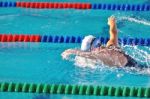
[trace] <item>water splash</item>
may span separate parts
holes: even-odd
[[[120,17],[116,18],[120,21],[124,21],[123,20],[131,22],[135,22],[136,23],[145,25],[150,26],[150,21],[149,21],[145,19],[137,18],[135,18],[128,16],[124,17]]]
[[[103,66],[103,63],[99,61],[95,60],[82,57],[78,56],[76,56],[74,60],[76,62],[74,64],[77,66],[84,68],[87,67],[94,69],[97,68],[98,65],[102,64]]]
[[[135,46],[131,46],[127,45],[122,48],[125,50],[126,54],[127,54],[133,57],[138,63],[143,64],[147,67],[149,68],[150,66],[150,59],[149,55],[150,57],[149,51],[150,53],[150,48],[148,47]]]

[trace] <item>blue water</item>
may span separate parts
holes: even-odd
[[[132,70],[128,68],[121,69],[98,66],[94,69],[90,68],[83,68],[75,65],[73,61],[66,61],[62,59],[60,54],[65,50],[69,48],[80,48],[80,44],[74,44],[40,43],[0,43],[0,82],[26,82],[30,83],[67,84],[88,84],[95,85],[130,86],[141,86],[146,87],[150,86],[150,72],[149,68],[141,71],[136,70]],[[150,18],[149,16],[150,12],[127,12],[113,11],[91,10],[75,10],[71,9],[63,10],[32,9],[18,8],[0,8],[0,33],[4,33],[11,34],[9,33],[28,34],[38,34],[42,35],[46,34],[53,35],[64,35],[83,36],[91,34],[96,36],[100,36],[109,37],[108,33],[107,18],[112,15],[117,16],[117,24],[119,33],[119,37],[129,37],[146,38],[150,38],[149,34],[150,24]],[[0,93],[0,99],[21,99],[19,98],[28,99],[61,99],[59,98],[68,99],[97,98],[106,99],[110,98],[112,97],[79,96],[57,95],[47,95],[16,93]],[[125,51],[132,56],[139,62],[145,64],[147,67],[150,66],[150,47],[134,46],[121,46]],[[131,0],[122,0],[124,1],[117,0],[117,3],[149,3],[149,0],[140,0],[136,2],[131,2]],[[89,2],[93,3],[102,2],[97,0],[94,1],[90,0],[81,0],[81,2]],[[111,3],[114,1],[106,0],[105,3]],[[69,1],[71,0],[63,0],[65,1]],[[71,1],[75,2],[75,0]],[[16,1],[12,0],[10,1]],[[43,1],[49,1],[45,0]]]

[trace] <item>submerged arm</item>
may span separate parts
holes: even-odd
[[[61,54],[64,59],[69,59],[67,58],[71,55],[83,56],[82,57],[93,59],[96,59],[96,55],[92,52],[85,52],[80,50],[74,49],[70,49],[66,50]]]

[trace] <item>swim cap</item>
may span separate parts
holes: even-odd
[[[97,37],[91,36],[93,35],[88,35],[87,37],[86,35],[82,41],[81,48],[82,51],[90,51],[91,47],[91,45],[92,41]]]

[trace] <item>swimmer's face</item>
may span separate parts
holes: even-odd
[[[99,51],[105,48],[104,46],[102,46],[92,49],[94,51]]]
[[[103,46],[98,47],[101,49],[102,49],[106,48]]]
[[[98,51],[99,51],[106,48],[103,46],[101,46],[95,49]]]

